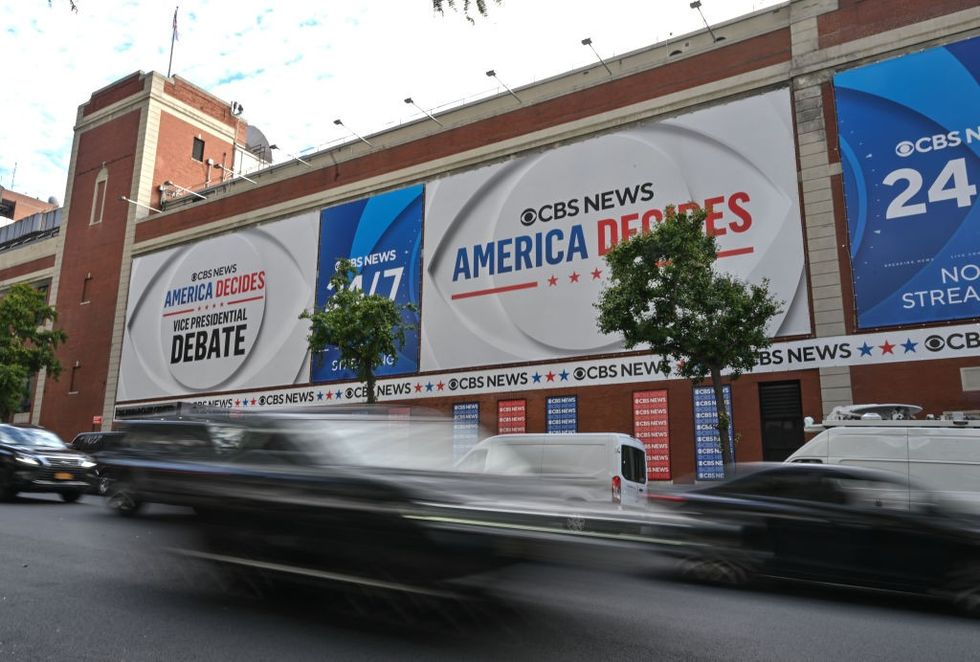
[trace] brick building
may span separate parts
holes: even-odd
[[[381,381],[381,399],[423,405],[455,414],[462,430],[477,420],[489,432],[503,429],[634,432],[650,442],[652,478],[710,475],[704,400],[687,381],[649,373],[649,356],[626,351],[582,323],[595,290],[572,290],[580,279],[601,281],[602,248],[653,221],[667,204],[694,200],[709,211],[709,231],[715,232],[733,273],[752,279],[770,275],[788,308],[774,329],[776,344],[757,369],[730,384],[738,460],[779,459],[803,441],[802,415],[818,416],[838,404],[887,401],[919,404],[927,411],[980,410],[980,311],[972,285],[980,245],[959,252],[918,240],[914,226],[886,249],[870,240],[880,195],[888,228],[935,215],[948,225],[948,238],[978,239],[976,121],[917,134],[900,134],[901,142],[865,116],[875,112],[905,123],[917,82],[977,70],[980,10],[974,1],[799,0],[269,168],[256,159],[248,128],[232,106],[187,82],[138,72],[101,90],[80,106],[60,233],[7,250],[0,246],[0,289],[14,281],[47,285],[69,339],[58,355],[65,369],[59,381],[38,378],[31,408],[17,419],[44,425],[67,437],[95,426],[109,427],[117,407],[137,408],[183,399],[239,407],[359,400],[358,386],[328,358],[310,360],[301,343],[304,329],[293,320],[304,309],[322,302],[324,273],[338,255],[325,246],[370,249],[347,257],[363,257],[365,266],[412,252],[413,262],[399,265],[395,285],[417,288],[405,296],[421,303],[421,331]],[[898,273],[914,262],[922,272],[934,263],[947,287],[900,290],[921,273]],[[873,166],[895,168],[864,181],[863,160],[885,159],[885,151],[854,155],[874,138],[888,144],[887,159]],[[399,239],[376,237],[364,245],[372,224],[385,224]],[[898,75],[919,75],[906,85],[875,86]],[[375,270],[373,287],[395,273]],[[921,248],[916,261],[903,253],[909,246]],[[219,325],[239,321],[222,338]]]

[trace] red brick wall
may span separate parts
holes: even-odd
[[[875,34],[977,6],[976,0],[839,0],[837,11],[821,15],[817,18],[820,48],[825,48]]]
[[[144,79],[141,73],[137,72],[121,80],[107,88],[93,94],[83,110],[83,116],[87,116],[114,103],[140,92],[144,89]]]
[[[232,127],[242,124],[238,119],[231,114],[229,103],[193,86],[177,77],[164,83],[164,93],[175,98],[200,111]]]
[[[52,255],[50,256],[41,258],[4,269],[0,269],[0,280],[13,280],[23,275],[49,268],[53,266],[56,258]]]
[[[851,367],[851,380],[855,403],[895,402],[921,405],[925,413],[941,414],[945,410],[980,410],[980,391],[963,392],[959,368],[980,366],[980,358],[912,362],[896,364],[883,364]],[[900,331],[895,333],[896,337],[900,336]]]
[[[213,159],[216,164],[222,164],[233,169],[234,152],[232,143],[210,133],[203,131],[167,112],[161,112],[159,139],[153,181],[153,205],[159,204],[160,195],[158,187],[165,181],[169,180],[185,188],[198,190],[207,185],[221,182],[225,174],[220,168],[207,166],[207,159]],[[204,140],[205,145],[203,161],[197,161],[192,158],[193,141],[196,136]]]
[[[64,370],[58,382],[50,379],[46,383],[40,423],[68,439],[81,431],[91,429],[91,417],[102,414],[126,222],[131,207],[119,197],[130,196],[132,185],[140,112],[135,111],[81,133],[68,219],[62,228],[65,244],[58,291],[59,325],[68,333],[68,340],[57,353]],[[108,177],[102,223],[90,225],[95,182],[103,163],[108,167]],[[81,365],[76,382],[77,393],[69,394],[72,366],[77,359]],[[81,303],[87,273],[93,274],[86,291],[89,303]]]
[[[234,197],[195,207],[141,225],[136,229],[138,242],[216,221],[233,215],[297,198],[482,146],[688,88],[787,60],[791,57],[789,30],[780,30],[651,70],[576,93],[572,99],[565,97],[537,104],[466,126],[453,129],[400,146],[370,154],[355,160],[298,176],[286,181],[246,191]]]

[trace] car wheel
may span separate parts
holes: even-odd
[[[947,580],[946,593],[949,598],[957,607],[970,614],[980,615],[980,563],[970,562],[964,564],[950,574]]]
[[[143,503],[136,495],[129,483],[122,481],[115,481],[107,488],[107,498],[106,505],[119,514],[125,516],[131,516],[136,514],[142,508]]]
[[[684,559],[680,563],[680,573],[684,578],[696,581],[727,586],[741,586],[750,582],[754,576],[754,572],[748,565],[737,559],[731,559],[720,557],[693,557]]]
[[[79,500],[81,496],[81,492],[63,492],[59,494],[63,501],[67,503],[73,503]]]

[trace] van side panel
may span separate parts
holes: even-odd
[[[908,479],[908,434],[906,428],[886,429],[845,428],[830,429],[828,463],[865,467],[900,474],[903,478]]]
[[[977,430],[937,429],[914,428],[909,430],[909,471],[911,480],[940,493],[945,498],[962,506],[969,506],[971,510],[977,509],[980,504],[980,437]]]

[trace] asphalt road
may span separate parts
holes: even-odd
[[[495,599],[421,606],[351,599],[333,592],[257,595],[229,586],[223,574],[165,551],[191,544],[186,527],[188,512],[152,506],[145,516],[127,521],[105,511],[98,497],[86,497],[78,504],[64,504],[52,496],[30,496],[0,506],[0,660],[239,660],[386,660],[390,659],[585,660],[976,660],[980,654],[980,622],[924,600],[792,586],[746,591],[684,584],[671,579],[661,562],[644,555],[613,554],[603,568],[548,567],[512,569],[493,580]]]

